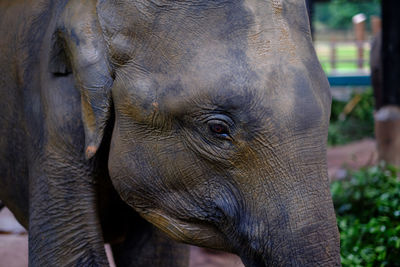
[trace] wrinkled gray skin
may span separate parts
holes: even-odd
[[[327,175],[325,151],[330,105],[329,87],[313,49],[304,2],[299,0],[269,0],[193,1],[151,0],[55,1],[1,0],[0,5],[0,108],[1,112],[0,171],[0,197],[29,231],[29,260],[31,266],[99,266],[107,264],[103,246],[103,241],[112,242],[116,262],[120,266],[185,266],[187,262],[187,247],[166,237],[163,233],[178,241],[237,253],[247,266],[340,266],[339,241]]]

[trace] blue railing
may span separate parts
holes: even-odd
[[[370,86],[371,84],[371,79],[370,75],[331,75],[327,77],[330,84],[332,87],[339,86]]]

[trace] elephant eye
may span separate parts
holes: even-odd
[[[207,122],[210,132],[216,136],[223,139],[227,139],[229,140],[231,139],[229,126],[224,122],[220,120],[211,120]]]

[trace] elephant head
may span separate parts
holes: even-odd
[[[82,95],[82,110],[85,129],[87,158],[92,157],[98,149],[113,101],[115,116],[108,166],[113,184],[123,200],[138,212],[141,216],[178,241],[233,252],[241,257],[246,266],[289,266],[340,265],[338,233],[329,187],[326,162],[326,141],[330,107],[329,86],[313,49],[304,1],[293,0],[175,1],[170,0],[136,1],[105,0],[101,1],[70,1],[61,30],[70,65]],[[79,22],[69,23],[71,16],[81,16]]]

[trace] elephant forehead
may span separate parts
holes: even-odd
[[[188,107],[214,105],[250,112],[254,110],[261,114],[266,114],[265,110],[274,110],[275,117],[286,118],[289,125],[293,120],[302,121],[310,114],[318,114],[311,117],[317,119],[320,115],[319,110],[323,104],[319,99],[321,92],[318,82],[311,81],[310,67],[320,73],[321,69],[314,67],[319,64],[312,55],[312,46],[306,19],[292,22],[292,17],[306,16],[305,9],[294,1],[266,1],[246,0],[227,3],[223,1],[209,1],[205,4],[193,5],[185,1],[160,1],[169,5],[161,6],[155,14],[152,5],[141,5],[139,0],[131,12],[138,12],[139,16],[131,16],[126,20],[131,22],[118,25],[124,29],[112,34],[114,50],[127,51],[127,55],[122,52],[121,58],[128,58],[121,69],[117,70],[117,76],[136,99],[146,100],[145,106],[152,107],[155,102],[161,108],[184,110],[183,103],[188,103]],[[138,17],[143,18],[142,22],[138,21]],[[173,8],[174,4],[181,8]]]
[[[302,40],[294,41],[291,32],[295,27],[289,23],[287,17],[298,17],[304,14],[296,10],[297,6],[287,6],[293,13],[283,13],[284,5],[279,1],[200,1],[196,4],[185,1],[160,1],[164,4],[156,7],[152,3],[145,4],[140,1],[123,3],[112,7],[105,7],[101,16],[102,27],[110,48],[112,58],[118,66],[132,60],[150,72],[165,72],[182,71],[195,62],[206,61],[207,55],[211,57],[226,56],[233,58],[242,57],[241,52],[250,58],[261,67],[265,63],[278,60],[293,61],[302,53],[296,53],[298,47],[294,44]],[[304,30],[305,35],[309,37],[309,33]],[[202,58],[197,57],[200,53]],[[125,9],[120,7],[126,5]]]

